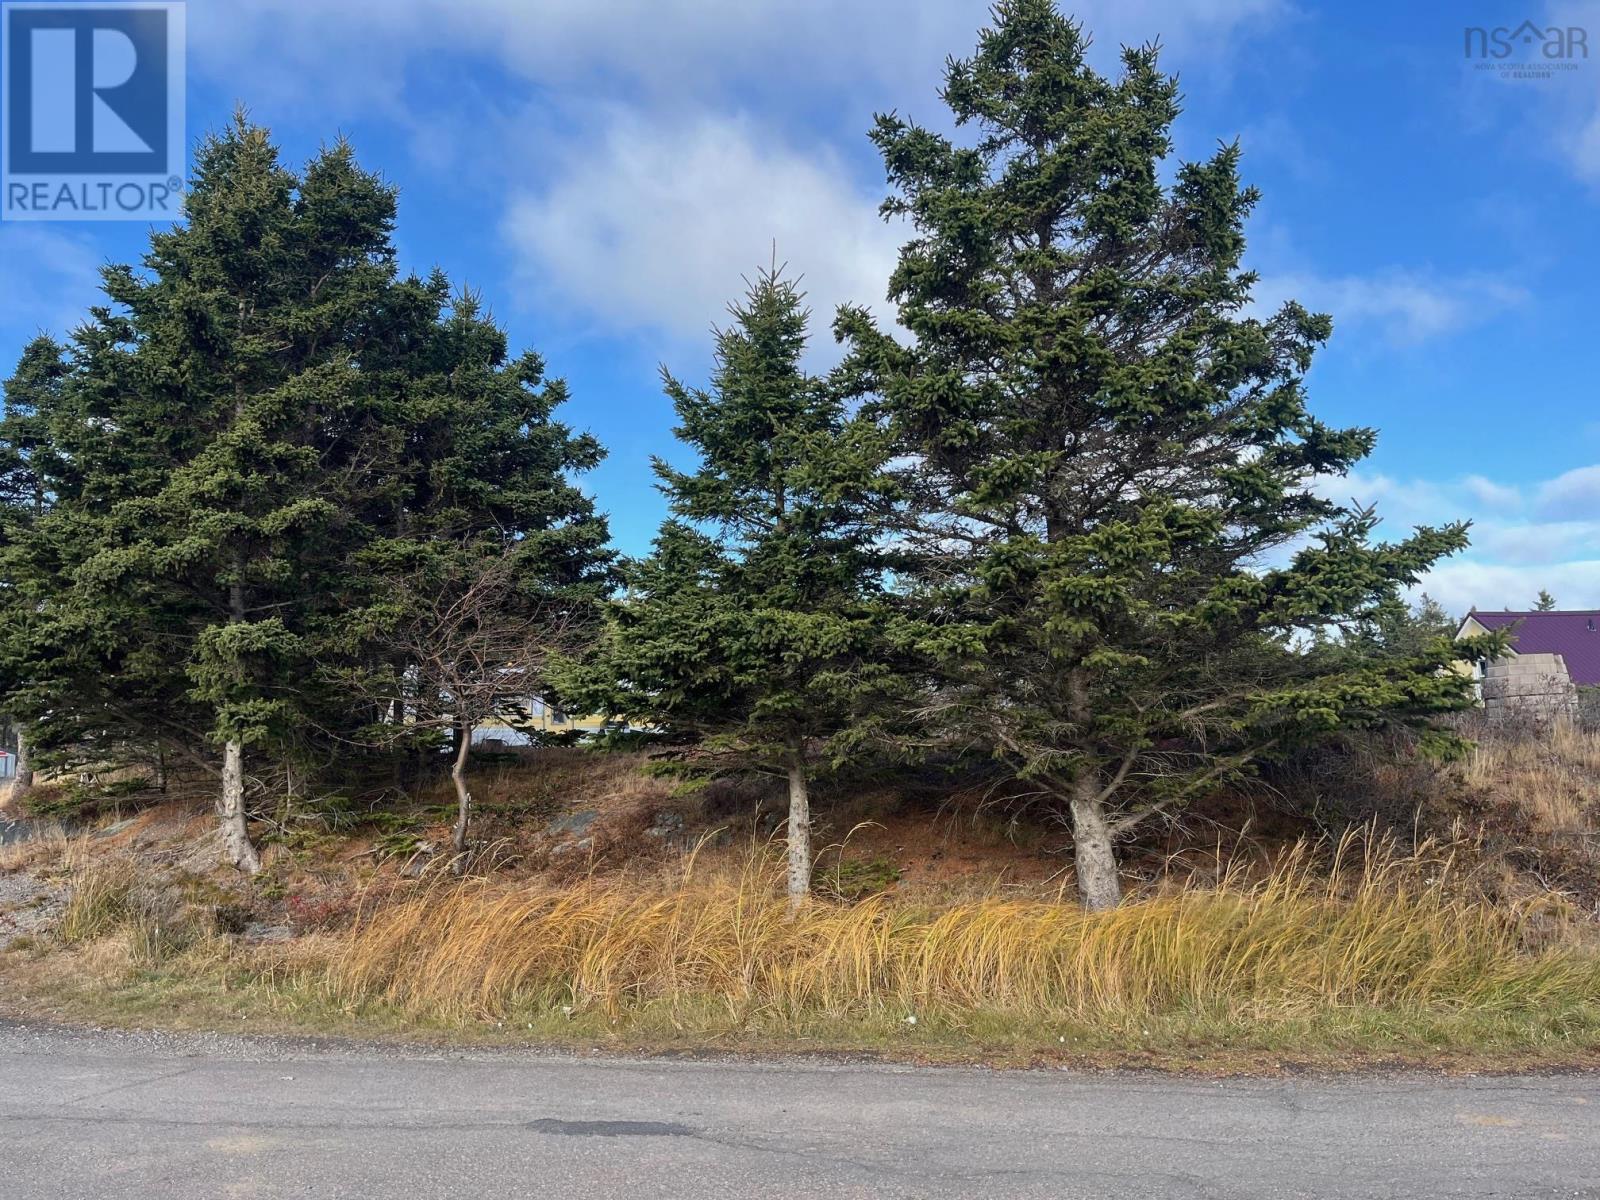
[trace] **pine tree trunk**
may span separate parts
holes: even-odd
[[[455,854],[451,870],[458,875],[464,872],[471,801],[471,796],[466,784],[466,771],[471,749],[471,727],[458,726],[456,732],[456,751],[451,772],[451,777],[458,800],[458,815],[452,831],[452,844]]]
[[[260,869],[259,856],[248,834],[244,799],[243,744],[238,738],[231,738],[225,743],[221,794],[218,808],[226,856],[235,867],[249,875],[255,875]],[[229,588],[230,623],[242,623],[245,615],[245,603],[242,581],[242,565],[236,561],[234,565],[235,577]]]
[[[34,773],[31,763],[31,753],[26,732],[19,726],[17,730],[17,750],[14,776],[9,786],[4,807],[12,807],[25,797],[32,789],[34,782]]]
[[[391,664],[395,672],[396,688],[397,694],[392,698],[386,720],[397,728],[405,724],[406,710],[404,695],[404,687],[407,673],[408,663],[404,656],[397,656]]]
[[[247,831],[244,798],[243,745],[238,739],[231,739],[225,744],[219,814],[226,856],[235,867],[249,875],[255,875],[260,869],[260,859]]]
[[[1104,805],[1099,796],[1099,786],[1093,774],[1086,773],[1076,782],[1071,802],[1073,824],[1075,863],[1079,892],[1083,905],[1092,911],[1105,911],[1116,908],[1122,898],[1116,858]]]
[[[1085,736],[1078,748],[1082,756],[1077,778],[1073,782],[1070,800],[1074,839],[1075,866],[1080,896],[1084,906],[1092,911],[1107,911],[1120,904],[1121,890],[1113,842],[1102,796],[1102,782],[1089,764],[1093,762],[1093,746]],[[1070,718],[1082,736],[1091,729],[1093,714],[1087,675],[1081,667],[1068,672],[1066,681]]]
[[[798,908],[809,895],[812,871],[811,826],[808,785],[803,751],[797,743],[791,749],[788,764],[789,806],[787,836],[788,864],[788,896],[791,910]]]

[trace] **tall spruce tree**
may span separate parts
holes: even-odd
[[[723,763],[780,774],[788,784],[788,890],[795,902],[809,891],[812,870],[810,784],[819,763],[848,740],[864,711],[882,704],[899,679],[884,657],[883,565],[877,545],[885,503],[884,441],[873,424],[851,417],[830,388],[802,368],[807,320],[800,293],[775,270],[759,274],[743,303],[732,307],[733,324],[716,336],[716,367],[709,392],[664,375],[679,421],[677,436],[699,454],[698,468],[680,471],[657,459],[655,469],[675,515],[662,526],[652,556],[632,566],[583,698],[703,738],[705,749]]]
[[[257,746],[284,776],[339,759],[377,719],[404,720],[356,702],[376,675],[403,676],[418,664],[393,661],[392,633],[410,618],[402,598],[422,594],[434,600],[514,560],[518,603],[572,634],[592,624],[613,580],[606,522],[572,477],[600,461],[600,444],[555,417],[568,392],[534,353],[510,354],[507,337],[470,294],[453,295],[447,277],[397,278],[389,241],[395,194],[338,142],[297,173],[282,166],[267,133],[241,117],[201,147],[185,225],[153,235],[142,269],[109,268],[104,279],[108,299],[74,335],[69,355],[44,339],[31,346],[8,386],[7,416],[0,424],[0,551],[8,571],[0,590],[0,703],[32,722],[61,754],[96,762],[151,742],[215,772],[213,747],[221,747],[222,824],[229,858],[248,871],[257,865],[243,809],[245,748]]]
[[[1395,655],[1411,657],[1425,651],[1430,644],[1441,638],[1450,638],[1459,624],[1430,596],[1424,593],[1413,606],[1398,598],[1375,607],[1369,624],[1343,639],[1354,652],[1370,655]]]
[[[32,570],[26,547],[52,500],[49,482],[54,454],[48,426],[67,372],[62,346],[43,335],[28,343],[15,372],[4,386],[4,415],[0,419],[0,713],[8,714],[16,736],[16,760],[12,780],[5,793],[7,805],[22,797],[33,785],[32,734],[26,717],[43,707],[44,699],[36,689],[30,656],[31,634],[39,625],[39,610],[45,594],[38,573]]]
[[[260,865],[245,825],[245,747],[283,742],[304,718],[302,682],[317,659],[319,617],[339,608],[358,485],[370,450],[361,439],[342,436],[349,421],[362,419],[361,337],[368,315],[392,287],[393,189],[359,168],[343,142],[324,150],[299,177],[281,165],[267,132],[240,117],[199,149],[183,225],[153,235],[141,272],[118,266],[104,272],[108,300],[76,339],[77,368],[60,437],[71,480],[71,504],[60,504],[43,532],[60,551],[63,579],[51,606],[58,660],[68,657],[62,634],[77,630],[89,649],[69,661],[74,674],[95,690],[135,688],[143,722],[207,735],[223,748],[218,812],[228,859],[249,873]]]
[[[144,748],[193,754],[205,744],[206,711],[190,697],[182,660],[174,657],[183,617],[148,586],[107,589],[85,566],[103,550],[112,506],[129,501],[151,478],[151,460],[124,455],[131,443],[117,437],[106,398],[119,396],[126,406],[133,384],[116,349],[131,326],[102,307],[74,333],[69,353],[41,338],[31,344],[8,387],[0,440],[13,462],[25,462],[30,500],[11,511],[6,541],[6,579],[14,595],[26,598],[0,641],[0,666],[9,676],[11,708],[22,720],[30,740],[64,766],[122,760]],[[21,386],[48,376],[49,387]]]
[[[611,591],[614,580],[607,522],[574,479],[601,462],[605,451],[592,435],[576,431],[557,414],[571,399],[565,380],[548,376],[543,358],[531,351],[512,354],[507,336],[472,293],[463,293],[441,305],[421,345],[406,348],[399,362],[407,377],[385,402],[385,424],[401,438],[391,460],[382,465],[383,486],[372,489],[381,506],[372,523],[381,533],[369,549],[371,560],[414,572],[432,560],[441,571],[459,570],[462,558],[498,557],[513,544],[523,588],[547,604],[590,610]]]
[[[1086,64],[1084,33],[1047,0],[1000,0],[972,58],[948,64],[943,97],[958,126],[976,131],[964,144],[890,114],[872,130],[894,192],[883,208],[914,225],[889,288],[914,342],[903,344],[860,309],[842,310],[835,330],[849,344],[848,374],[897,439],[915,520],[903,534],[925,619],[916,646],[940,669],[944,729],[981,739],[1037,791],[1071,815],[1080,895],[1094,909],[1117,904],[1121,892],[1114,843],[1150,815],[1181,805],[1293,739],[1344,726],[1415,720],[1470,703],[1468,684],[1439,667],[1463,652],[1438,642],[1411,656],[1333,666],[1301,645],[1328,623],[1365,620],[1437,559],[1466,545],[1465,525],[1420,530],[1394,544],[1373,543],[1374,515],[1332,506],[1308,486],[1315,474],[1342,473],[1372,449],[1372,430],[1330,428],[1308,413],[1302,380],[1332,321],[1291,302],[1264,319],[1247,311],[1254,275],[1241,267],[1244,222],[1258,195],[1239,183],[1236,143],[1161,180],[1179,107],[1177,81],[1159,71],[1155,47],[1123,50],[1121,78],[1105,79]]]
[[[359,550],[359,573],[376,585],[341,618],[352,644],[383,649],[378,658],[364,657],[358,694],[392,697],[390,714],[374,714],[386,727],[366,734],[392,745],[401,708],[409,710],[414,731],[425,735],[449,709],[449,688],[403,647],[417,647],[419,631],[458,601],[477,609],[487,588],[503,611],[492,615],[524,629],[523,647],[536,640],[534,624],[548,627],[552,641],[567,647],[593,632],[616,575],[607,522],[574,479],[600,462],[605,452],[593,436],[573,430],[556,413],[570,398],[564,380],[547,377],[543,360],[533,351],[512,355],[506,335],[470,293],[451,298],[441,278],[427,288],[434,300],[430,329],[419,341],[389,338],[400,350],[381,366],[369,360],[367,366],[389,382],[381,411],[398,441],[371,488],[373,538]],[[551,681],[521,665],[515,673],[519,685],[548,691]],[[471,732],[464,712],[456,723],[458,759]],[[445,662],[437,645],[426,657]],[[481,613],[476,624],[493,624]]]
[[[119,361],[108,353],[126,327],[104,310],[75,333],[70,355],[43,337],[30,345],[6,390],[6,415],[0,423],[0,452],[9,462],[3,551],[8,604],[0,608],[0,671],[8,705],[35,747],[54,753],[62,763],[102,761],[140,742],[172,743],[175,734],[186,750],[202,740],[181,667],[146,595],[108,592],[78,577],[81,569],[100,549],[108,507],[115,498],[126,499],[137,486],[132,462],[110,448],[108,419],[96,403],[119,385],[88,372],[87,365]]]

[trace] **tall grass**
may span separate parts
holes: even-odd
[[[33,835],[0,847],[0,873],[49,870],[63,864],[67,859],[73,844],[60,824],[51,822],[38,827]]]
[[[187,901],[171,881],[150,875],[136,858],[126,854],[93,855],[87,843],[81,840],[68,846],[65,860],[70,872],[69,895],[56,932],[69,945],[83,946],[118,941],[131,964],[146,966],[155,964],[211,938],[214,931],[213,913]]]
[[[382,1004],[422,1018],[464,1021],[582,1005],[620,1016],[643,1007],[724,1012],[731,1022],[906,1016],[958,1021],[972,1016],[1124,1023],[1148,1016],[1188,1014],[1240,1021],[1305,1019],[1335,1009],[1399,1013],[1429,1009],[1506,1015],[1600,1003],[1600,957],[1579,946],[1536,946],[1534,913],[1492,906],[1453,886],[1449,855],[1408,856],[1346,844],[1330,863],[1305,846],[1259,881],[1232,874],[1215,887],[1183,886],[1096,915],[1066,903],[993,897],[942,904],[917,904],[882,896],[847,905],[813,903],[792,916],[766,868],[652,889],[592,880],[559,890],[508,890],[443,882],[366,910],[327,965],[326,985],[344,1005]]]
[[[1600,828],[1600,807],[1596,807],[1594,780],[1600,773],[1600,733],[1579,727],[1570,721],[1558,721],[1538,731],[1489,725],[1469,729],[1477,744],[1460,769],[1463,781],[1476,794],[1504,796],[1518,812],[1526,815],[1535,833],[1575,836],[1580,846]]]

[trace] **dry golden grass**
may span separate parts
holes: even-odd
[[[694,878],[661,890],[595,879],[558,891],[438,883],[366,912],[326,965],[325,987],[344,1006],[378,1005],[430,1020],[468,1021],[573,1007],[621,1016],[644,1007],[724,1012],[731,1023],[918,1016],[949,1021],[974,1016],[1121,1022],[1172,1013],[1222,1016],[1231,1021],[1302,1019],[1340,1007],[1394,1013],[1436,1008],[1504,1014],[1590,1005],[1600,996],[1600,957],[1579,945],[1535,946],[1533,912],[1492,906],[1455,887],[1448,853],[1402,858],[1386,848],[1365,853],[1350,841],[1329,865],[1304,846],[1263,879],[1251,883],[1235,874],[1214,887],[1179,886],[1100,915],[1069,904],[995,897],[938,905],[875,898],[847,906],[814,902],[792,917],[765,863],[731,877]]]
[[[41,829],[32,837],[0,847],[0,872],[26,871],[44,871],[62,865],[68,857],[71,841],[59,824],[50,824]]]
[[[850,905],[819,900],[790,916],[776,864],[758,850],[745,861],[592,877],[568,886],[440,879],[370,891],[355,924],[260,944],[225,933],[226,898],[200,878],[156,875],[132,852],[85,844],[70,854],[71,899],[55,940],[6,953],[2,969],[34,1012],[117,1023],[268,1029],[273,1031],[534,1040],[614,1048],[845,1049],[922,1058],[1019,1062],[1050,1060],[1263,1070],[1287,1060],[1333,1066],[1388,1060],[1494,1065],[1592,1062],[1600,1047],[1600,952],[1574,908],[1557,898],[1507,908],[1479,898],[1475,849],[1406,852],[1349,838],[1342,846],[1302,846],[1271,868],[1175,875],[1115,912],[1097,915],[1040,894],[888,894]]]
[[[97,848],[83,839],[70,843],[65,858],[69,881],[67,901],[55,932],[61,941],[84,952],[91,966],[102,967],[120,962],[150,968],[181,954],[188,957],[190,968],[200,965],[199,960],[226,957],[232,942],[218,930],[217,906],[195,897],[193,886],[183,887],[176,878],[149,871],[149,864],[123,849],[96,853]],[[108,970],[96,970],[104,978]]]
[[[1483,732],[1462,768],[1462,781],[1475,792],[1503,796],[1529,817],[1537,833],[1586,836],[1600,830],[1600,813],[1594,804],[1595,782],[1600,776],[1600,733],[1584,730],[1566,721],[1539,731]]]
[[[520,755],[509,761],[474,767],[470,782],[475,803],[488,812],[498,808],[518,809],[548,802],[564,810],[590,809],[605,812],[665,801],[672,796],[673,784],[646,771],[648,756],[642,753],[597,753],[579,748],[554,747]],[[419,802],[452,805],[456,800],[448,777],[442,777],[416,794]]]
[[[686,861],[636,836],[603,864],[590,859],[559,872],[535,865],[529,848],[549,814],[591,808],[624,831],[676,797],[634,757],[561,752],[484,772],[484,836],[505,847],[474,862],[487,877],[462,882],[440,869],[414,884],[351,858],[349,842],[274,850],[294,869],[279,907],[178,848],[193,842],[195,813],[157,814],[129,834],[21,847],[0,868],[63,864],[73,892],[58,940],[11,953],[3,968],[73,1016],[147,1023],[253,1021],[306,1031],[529,1039],[635,1049],[656,1047],[811,1048],[990,1056],[1013,1062],[1081,1052],[1116,1061],[1210,1062],[1234,1052],[1335,1064],[1389,1054],[1427,1062],[1590,1062],[1600,1050],[1600,943],[1589,894],[1569,881],[1595,877],[1588,857],[1553,858],[1548,846],[1584,845],[1599,822],[1600,736],[1559,728],[1540,740],[1487,736],[1471,760],[1437,771],[1440,805],[1471,838],[1449,847],[1396,848],[1364,834],[1333,846],[1239,839],[1140,865],[1146,884],[1122,910],[1090,915],[1059,895],[1062,877],[905,872],[889,892],[854,904],[817,900],[791,918],[768,846],[739,839]],[[933,861],[948,848],[903,836],[904,822],[869,844],[852,808],[831,814],[853,860]],[[301,936],[268,944],[233,935],[245,918],[295,925]],[[690,828],[707,828],[715,815],[690,813]],[[328,920],[301,919],[326,905]]]

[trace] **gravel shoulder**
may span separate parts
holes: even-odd
[[[20,939],[36,936],[49,930],[59,918],[65,907],[66,891],[63,887],[43,881],[23,872],[0,874],[0,950],[9,949]]]

